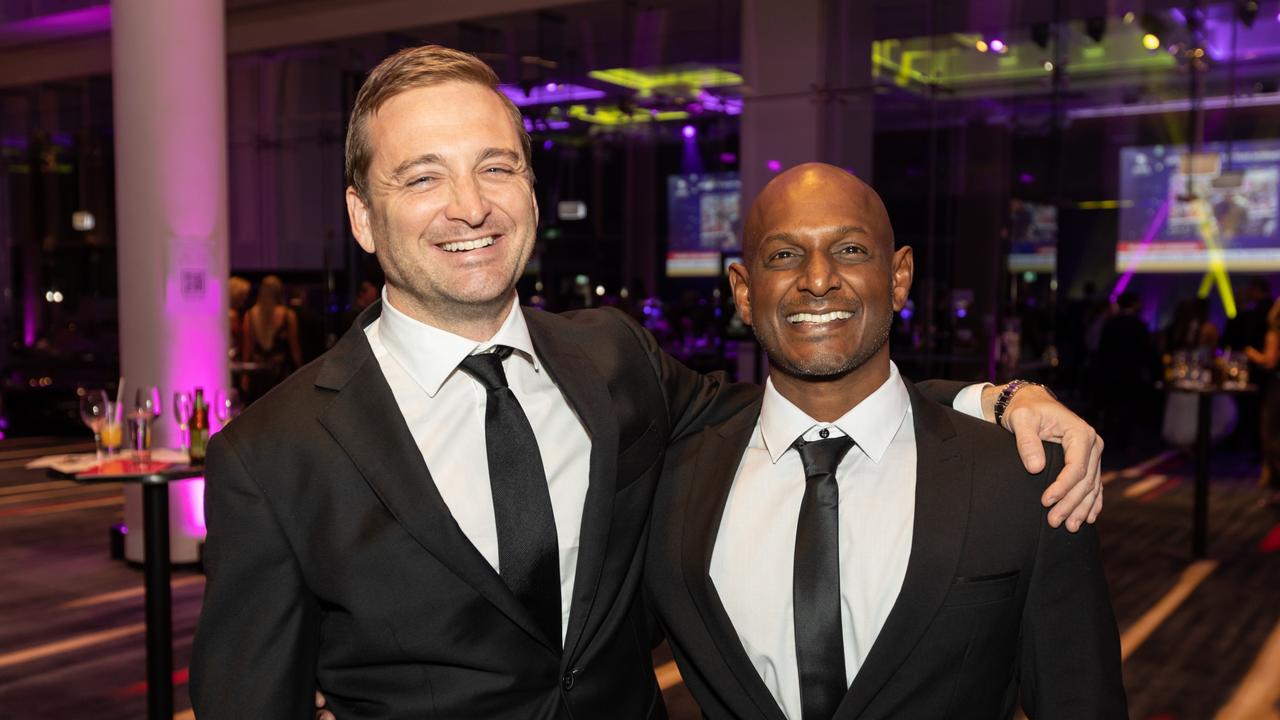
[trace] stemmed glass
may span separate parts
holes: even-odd
[[[104,390],[88,390],[81,387],[78,391],[80,398],[80,415],[82,420],[94,433],[96,457],[98,464],[102,462],[103,449],[101,435],[103,426],[108,421],[109,405],[107,394]]]
[[[174,417],[178,424],[180,435],[179,441],[181,449],[185,450],[189,449],[190,438],[189,433],[189,425],[193,412],[193,401],[190,393],[185,391],[178,391],[174,393],[173,404]]]
[[[232,388],[226,391],[218,390],[215,400],[216,404],[214,410],[222,428],[241,411],[242,407],[238,390]]]
[[[134,441],[135,460],[140,463],[145,464],[150,461],[151,432],[152,421],[162,415],[162,405],[160,392],[157,386],[140,386],[135,393],[134,408],[131,419]]]

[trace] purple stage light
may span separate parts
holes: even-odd
[[[1137,254],[1132,263],[1126,269],[1109,295],[1110,300],[1114,305],[1120,294],[1126,290],[1134,275],[1136,270],[1158,232],[1167,218],[1170,210],[1170,202],[1167,198],[1158,209],[1143,238]]]
[[[692,125],[684,125],[681,132],[684,138],[688,139],[692,139],[696,136],[697,132],[696,128]]]
[[[507,84],[499,85],[498,89],[519,107],[525,107],[539,105],[597,100],[605,97],[604,91],[568,83],[549,83],[544,85],[532,86],[527,94],[521,86]]]
[[[1034,175],[1025,172],[1020,174],[1019,179],[1021,183],[1025,184],[1029,184],[1033,183],[1035,179]]]
[[[768,160],[766,164],[768,170],[775,173],[780,171],[782,167],[781,161],[775,160]]]
[[[719,158],[722,163],[729,164],[733,163],[737,161],[737,157],[735,153],[729,152],[724,152],[720,154]]]
[[[543,144],[543,150],[551,150],[554,146],[554,142],[550,139],[546,139]]]
[[[990,50],[996,53],[1003,53],[1007,48],[1006,44],[1000,38],[996,38],[989,41]]]

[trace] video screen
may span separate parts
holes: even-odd
[[[728,172],[668,176],[669,239],[666,272],[669,277],[716,277],[721,273],[723,253],[740,253],[742,223],[740,205],[741,183],[737,173]]]
[[[1008,269],[1013,272],[1034,272],[1053,273],[1056,267],[1058,228],[1056,205],[1026,202],[1016,198],[1011,200],[1010,251],[1008,259]]]
[[[1280,271],[1280,229],[1277,224],[1280,192],[1280,140],[1232,142],[1229,156],[1226,143],[1209,143],[1193,155],[1183,146],[1154,146],[1125,148],[1121,150],[1120,207],[1117,271],[1146,272],[1204,272],[1216,255],[1228,271]]]

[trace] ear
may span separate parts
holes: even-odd
[[[748,326],[752,325],[749,273],[742,263],[735,262],[729,266],[729,280],[734,301],[739,314]]]
[[[358,243],[365,252],[372,254],[376,251],[373,233],[371,227],[371,209],[353,186],[347,186],[345,197],[351,230]]]
[[[892,265],[893,289],[892,287],[893,307],[895,312],[902,310],[908,300],[913,278],[913,252],[911,246],[903,246],[894,253]]]

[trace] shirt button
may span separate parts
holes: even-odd
[[[829,437],[830,433],[829,429],[825,428],[820,429],[818,434],[822,439],[826,439]]]
[[[562,687],[567,692],[572,690],[575,684],[575,677],[578,670],[576,669],[565,672],[562,678]]]

